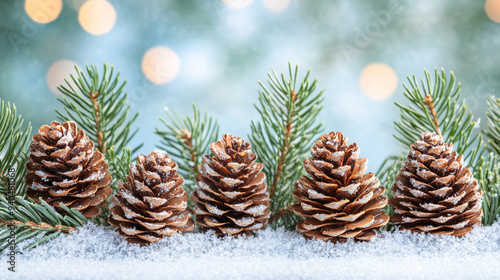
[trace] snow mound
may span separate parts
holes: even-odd
[[[218,238],[212,233],[194,233],[178,234],[146,247],[127,244],[113,229],[88,224],[71,234],[57,239],[17,256],[15,273],[9,272],[5,266],[0,274],[2,279],[105,279],[181,279],[452,279],[500,279],[500,221],[491,226],[478,228],[463,238],[448,236],[429,236],[404,232],[387,233],[368,242],[361,243],[349,242],[342,244],[332,244],[321,241],[306,241],[299,233],[267,229],[252,238]],[[1,262],[6,266],[4,253]]]

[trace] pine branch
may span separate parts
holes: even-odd
[[[120,72],[114,74],[114,68],[105,63],[102,78],[99,74],[97,67],[94,65],[86,66],[87,73],[86,74],[75,67],[78,77],[70,76],[71,80],[76,84],[76,89],[66,80],[66,85],[62,85],[58,88],[64,96],[58,100],[64,105],[64,112],[56,111],[58,118],[62,121],[72,120],[76,122],[79,128],[83,129],[92,141],[93,140],[97,145],[97,149],[107,157],[109,149],[113,146],[115,151],[121,151],[129,145],[130,141],[138,131],[138,129],[132,130],[132,125],[138,116],[138,113],[129,119],[130,105],[127,104],[127,93],[124,92],[125,82],[120,83]],[[142,145],[131,149],[134,154]]]
[[[487,124],[487,128],[484,132],[488,137],[488,149],[492,152],[497,153],[495,154],[500,155],[500,99],[493,96],[490,96],[488,100],[488,111],[486,114]]]
[[[15,105],[11,105],[0,99],[0,185],[0,195],[9,196],[9,186],[18,195],[25,197],[26,186],[23,179],[26,173],[25,164],[27,160],[26,151],[29,145],[31,138],[31,124],[24,125],[24,120],[17,112]]]
[[[439,127],[439,122],[435,108],[433,99],[431,95],[427,94],[426,95],[424,99],[427,105],[428,106],[433,118],[432,120],[436,129],[436,131],[439,135],[443,136],[442,135],[441,131]]]
[[[272,74],[268,74],[269,80],[269,88],[260,82],[262,89],[259,93],[259,103],[254,105],[261,117],[260,121],[251,123],[251,133],[249,137],[253,149],[258,156],[257,160],[264,165],[263,171],[265,173],[271,199],[272,227],[282,226],[291,230],[299,219],[289,211],[284,210],[293,202],[292,192],[294,188],[294,182],[302,174],[303,168],[302,163],[323,125],[317,124],[316,119],[322,108],[323,92],[315,93],[317,81],[309,82],[309,71],[297,88],[298,65],[293,70],[289,63],[289,75],[286,79],[284,74],[278,76],[272,68]]]
[[[463,154],[465,160],[469,166],[473,166],[477,159],[482,153],[482,137],[479,131],[475,130],[478,126],[471,112],[466,109],[465,101],[460,99],[461,91],[460,84],[455,85],[455,77],[452,71],[450,74],[449,81],[444,70],[440,72],[436,69],[433,80],[429,72],[425,71],[425,79],[422,79],[420,87],[414,75],[412,79],[408,78],[409,86],[404,85],[405,89],[404,95],[410,101],[410,105],[406,106],[396,103],[401,112],[401,120],[395,122],[396,128],[399,134],[394,136],[406,147],[408,147],[419,139],[420,134],[424,132],[435,132],[441,134],[446,142],[452,142],[458,154]]]
[[[68,233],[74,230],[88,221],[81,213],[74,209],[70,209],[63,205],[61,205],[68,215],[62,215],[58,213],[49,205],[45,201],[41,200],[39,205],[30,199],[26,199],[20,196],[12,196],[6,197],[0,194],[0,252],[9,247],[23,242],[26,244],[24,250],[34,247],[58,236],[62,233]],[[15,239],[11,239],[13,235]]]
[[[113,179],[113,182],[111,186],[113,188],[113,192],[116,193],[118,190],[117,182],[121,180],[126,182],[126,178],[129,172],[129,165],[133,162],[132,155],[130,148],[124,148],[120,154],[117,154],[114,149],[113,145],[108,151],[108,156],[109,172]]]
[[[490,153],[488,159],[481,157],[474,172],[474,176],[477,180],[483,193],[482,208],[483,210],[482,225],[491,225],[497,220],[500,215],[500,156]]]
[[[394,156],[390,156],[384,160],[379,169],[376,173],[376,175],[380,182],[380,185],[386,187],[386,196],[390,199],[393,195],[391,188],[395,182],[395,176],[400,172],[402,165],[402,161],[405,159],[403,155],[398,157]],[[392,216],[393,210],[391,206],[387,204],[384,210],[387,215]],[[382,228],[382,230],[392,231],[395,227],[390,223]]]
[[[175,111],[173,116],[167,108],[166,112],[168,119],[159,118],[164,126],[162,129],[156,128],[155,133],[161,137],[160,143],[157,147],[167,152],[179,166],[178,172],[185,180],[184,189],[190,194],[196,187],[196,179],[198,171],[201,169],[202,160],[202,156],[210,153],[210,144],[217,141],[219,132],[219,124],[209,116],[207,112],[202,116],[200,111],[193,104],[193,115],[181,119]]]

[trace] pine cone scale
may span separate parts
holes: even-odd
[[[158,241],[166,236],[170,236],[177,232],[194,230],[193,213],[187,206],[188,196],[183,189],[184,180],[177,172],[177,164],[167,155],[157,150],[147,156],[141,155],[137,158],[137,164],[131,164],[126,182],[119,181],[120,190],[112,199],[114,203],[110,208],[109,223],[118,228],[120,235],[130,243],[137,243],[143,245]]]
[[[383,226],[388,223],[389,218],[382,209],[387,203],[387,198],[382,196],[385,192],[385,188],[380,186],[378,179],[371,173],[367,173],[367,160],[363,158],[358,158],[359,150],[356,144],[348,145],[347,140],[341,133],[332,133],[324,135],[315,144],[311,150],[312,159],[303,160],[306,172],[312,177],[302,176],[296,182],[296,189],[293,193],[296,203],[292,208],[292,212],[306,219],[297,224],[297,230],[301,232],[308,237],[333,242],[344,241],[348,239],[367,240],[375,236],[375,229]]]
[[[99,207],[111,193],[109,186],[112,178],[107,174],[108,166],[100,152],[94,150],[94,144],[85,134],[82,130],[78,130],[74,122],[59,123],[54,121],[50,126],[43,125],[34,136],[30,149],[29,161],[26,165],[28,172],[24,179],[28,186],[27,195],[36,201],[41,198],[54,207],[57,211],[62,212],[59,203],[78,210],[89,219],[98,215],[103,211]]]
[[[196,220],[199,225],[207,229],[213,229],[219,235],[225,234],[238,235],[248,235],[252,231],[262,228],[267,223],[270,213],[268,209],[270,201],[265,182],[265,175],[261,171],[264,165],[255,162],[256,155],[250,152],[250,144],[246,142],[240,137],[234,137],[225,133],[223,140],[211,144],[210,149],[214,155],[211,157],[207,155],[203,156],[203,165],[197,177],[198,188],[193,192],[192,197],[196,204],[193,209],[197,216]]]
[[[390,219],[401,228],[417,232],[426,232],[436,234],[445,234],[457,236],[462,236],[471,231],[473,226],[480,225],[482,213],[481,204],[481,198],[482,194],[476,182],[468,168],[463,168],[463,157],[452,151],[452,145],[444,142],[440,135],[428,133],[423,133],[419,141],[412,145],[408,156],[408,160],[403,163],[401,171],[396,177],[396,181],[392,188],[395,195],[391,198],[389,203],[394,209],[394,216]]]

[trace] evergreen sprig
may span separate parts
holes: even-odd
[[[393,136],[398,140],[407,148],[417,140],[422,133],[427,132],[434,132],[442,135],[445,142],[449,143],[453,143],[455,149],[459,154],[463,154],[465,160],[469,166],[473,166],[474,162],[482,152],[482,143],[481,134],[474,130],[478,127],[471,111],[467,110],[464,100],[461,100],[461,88],[460,83],[455,84],[455,75],[451,71],[449,79],[444,70],[439,71],[435,68],[434,78],[433,80],[429,71],[425,71],[425,79],[421,79],[421,87],[415,76],[408,78],[409,86],[404,84],[405,91],[404,95],[410,101],[410,105],[406,106],[398,103],[394,103],[400,108],[401,115],[401,119],[395,123],[398,134]]]
[[[31,132],[32,128],[30,122],[25,126],[22,116],[17,114],[16,106],[0,100],[0,186],[0,195],[9,196],[9,186],[15,191],[16,195],[25,196],[26,186],[23,179],[26,173],[25,164],[27,160],[26,151],[31,139]]]
[[[486,114],[487,124],[487,128],[484,132],[488,137],[488,149],[500,156],[500,99],[493,96],[488,97],[488,111]]]
[[[474,172],[474,176],[477,180],[483,193],[482,206],[483,211],[482,224],[485,225],[491,225],[497,220],[500,215],[500,156],[490,153],[488,159],[481,157]]]
[[[28,198],[28,199],[19,196],[7,198],[0,194],[0,252],[13,245],[16,246],[15,251],[19,251],[18,244],[24,241],[26,245],[24,249],[32,248],[58,236],[62,233],[69,233],[88,221],[82,214],[75,210],[62,205],[61,206],[67,213],[67,215],[62,215],[56,212],[54,208],[41,199],[39,204]],[[11,239],[12,235],[16,239]]]
[[[395,178],[400,171],[402,166],[402,162],[406,159],[404,156],[390,156],[384,160],[380,167],[376,173],[381,185],[386,188],[386,194],[389,199],[393,196],[392,187],[395,182]],[[387,215],[391,216],[393,212],[392,208],[388,204],[385,209]]]
[[[132,125],[138,116],[138,113],[129,118],[130,106],[127,102],[127,94],[124,90],[127,81],[120,82],[120,71],[115,73],[114,68],[106,63],[103,68],[103,75],[101,76],[96,65],[87,65],[86,74],[75,67],[78,76],[69,75],[75,86],[66,80],[66,84],[58,87],[63,96],[58,99],[64,107],[64,112],[56,111],[58,118],[62,121],[72,120],[76,122],[79,128],[84,130],[89,137],[96,145],[96,149],[104,155],[110,164],[109,173],[114,177],[111,186],[115,194],[118,190],[117,182],[128,174],[128,165],[130,161],[131,154],[135,153],[142,145],[130,149],[128,145],[133,137],[137,134],[139,128],[133,129]],[[104,213],[92,221],[98,224],[107,224],[107,217],[109,213],[107,207],[101,207]]]
[[[273,70],[268,75],[269,88],[259,81],[262,89],[259,93],[259,101],[255,106],[260,115],[260,120],[256,122],[252,121],[251,126],[251,133],[249,137],[253,149],[258,156],[257,160],[262,163],[271,199],[271,217],[270,222],[273,227],[280,226],[289,229],[293,228],[298,219],[288,208],[293,201],[292,193],[296,179],[303,173],[303,161],[318,135],[322,127],[322,123],[317,123],[316,119],[323,106],[323,91],[316,92],[317,80],[309,82],[309,70],[303,79],[298,82],[298,65],[294,70],[290,64],[287,78],[283,73],[279,75]]]
[[[108,155],[107,155],[109,167],[109,172],[113,179],[113,183],[111,187],[115,190],[112,191],[115,193],[118,191],[117,182],[121,180],[126,182],[126,178],[129,173],[129,166],[133,161],[132,156],[132,152],[130,148],[124,148],[121,153],[116,153],[113,145],[108,151]]]
[[[104,63],[104,70],[102,76],[100,76],[96,65],[87,65],[86,70],[86,75],[75,66],[78,76],[69,75],[71,79],[76,86],[75,88],[65,79],[66,85],[62,85],[58,88],[64,97],[57,99],[64,105],[64,112],[56,111],[58,118],[62,121],[74,120],[78,125],[78,127],[84,130],[91,140],[95,141],[97,150],[107,156],[109,149],[114,146],[114,151],[121,151],[129,145],[130,141],[138,131],[138,128],[134,130],[131,126],[138,116],[138,113],[129,119],[130,105],[127,104],[127,94],[124,90],[126,81],[120,83],[120,72],[114,73],[114,68]],[[131,149],[133,154],[143,145]]]
[[[156,129],[155,133],[161,137],[160,143],[157,147],[167,152],[179,166],[178,172],[186,181],[184,185],[185,190],[190,194],[196,187],[196,180],[197,174],[201,168],[202,160],[202,156],[210,152],[210,144],[218,140],[219,134],[219,124],[207,112],[203,115],[193,104],[193,115],[185,117],[181,119],[177,113],[172,114],[168,109],[165,110],[168,119],[159,118],[165,127]]]

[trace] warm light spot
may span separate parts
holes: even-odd
[[[222,0],[223,3],[232,8],[237,10],[242,9],[250,5],[253,1],[254,0]]]
[[[500,23],[500,0],[486,0],[485,6],[485,10],[487,15],[492,21]]]
[[[157,46],[150,49],[144,54],[141,65],[142,70],[147,79],[152,82],[156,84],[164,84],[169,82],[174,79],[177,75],[179,71],[180,67],[180,60],[178,56],[174,51],[169,48],[161,46]]]
[[[289,5],[290,4],[290,0],[263,0],[263,3],[266,8],[272,11],[277,12],[281,12],[286,9]]]
[[[28,16],[34,21],[43,24],[48,23],[54,21],[58,17],[62,10],[62,0],[25,0],[25,10]]]
[[[75,85],[69,75],[77,76],[77,73],[74,67],[78,64],[74,61],[68,60],[59,60],[51,65],[47,73],[46,80],[47,84],[49,88],[52,92],[57,94],[61,94],[57,87],[61,85],[67,87],[65,79],[69,82],[71,86],[75,88]]]
[[[363,91],[368,97],[374,100],[382,100],[387,98],[391,96],[395,91],[397,87],[398,79],[396,74],[394,70],[389,66],[385,64],[379,63],[374,63],[365,67],[362,72],[360,76],[360,84]]]
[[[85,31],[91,34],[96,35],[102,35],[110,31],[113,27],[116,21],[116,12],[112,4],[107,1],[103,0],[89,0],[82,5],[79,11],[78,19],[80,24]]]

